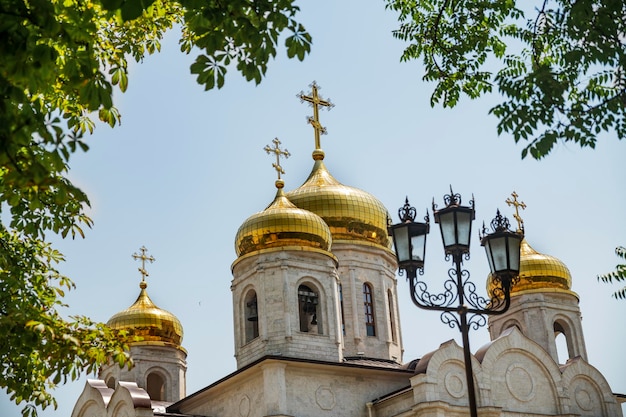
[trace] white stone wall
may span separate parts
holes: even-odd
[[[478,351],[472,359],[473,372],[477,391],[477,402],[480,416],[507,417],[551,416],[622,417],[621,409],[604,377],[583,359],[579,357],[560,367],[543,348],[514,328],[510,328],[500,337]],[[416,375],[411,378],[413,401],[409,405],[405,393],[374,402],[372,417],[413,416],[447,416],[467,416],[468,395],[464,369],[463,350],[453,341],[443,343],[437,351],[427,354],[418,365]]]
[[[233,268],[233,279],[231,287],[233,299],[235,345],[235,353],[238,369],[267,355],[279,355],[298,358],[310,358],[337,362],[341,360],[341,337],[339,325],[339,306],[338,302],[336,265],[335,258],[328,252],[304,250],[298,247],[264,251],[234,262]],[[298,289],[300,285],[306,285],[316,290],[319,296],[317,327],[312,326],[309,332],[301,332],[298,298]],[[251,341],[246,341],[245,297],[249,290],[254,290],[257,295],[259,337]]]
[[[498,338],[508,327],[515,326],[527,337],[540,345],[552,358],[555,362],[563,364],[569,359],[579,356],[587,361],[587,355],[582,326],[582,320],[577,297],[574,293],[542,290],[543,291],[530,291],[517,295],[512,296],[510,309],[503,315],[489,316],[489,331],[492,340]],[[568,357],[559,358],[555,339],[554,322],[560,323],[564,329],[568,347]]]
[[[348,357],[362,355],[366,357],[385,359],[401,362],[403,353],[401,329],[397,298],[397,282],[395,276],[397,267],[395,257],[391,251],[379,247],[349,242],[334,242],[332,250],[337,257],[339,264],[339,279],[343,289],[344,316],[346,333],[344,337],[343,355]],[[367,336],[365,324],[365,312],[363,298],[363,287],[364,283],[369,283],[373,290],[376,327],[376,336]],[[396,340],[392,338],[390,314],[393,314]],[[391,312],[388,300],[388,290],[392,292],[393,304]]]
[[[410,373],[401,371],[377,370],[341,365],[322,364],[284,360],[267,360],[250,368],[203,392],[185,402],[178,411],[183,413],[215,417],[229,417],[233,416],[248,417],[281,416],[314,417],[364,417],[368,415],[368,402],[389,392],[397,390],[408,385]]]
[[[139,342],[130,346],[130,353],[135,365],[130,370],[128,367],[120,368],[115,362],[102,368],[99,373],[99,378],[107,382],[111,376],[116,382],[123,381],[135,382],[141,388],[147,391],[147,377],[152,372],[156,372],[165,379],[165,389],[163,401],[174,402],[186,397],[186,372],[187,368],[185,351],[177,347],[163,345],[156,342]]]

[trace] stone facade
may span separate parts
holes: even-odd
[[[220,382],[196,393],[171,407],[176,412],[187,415],[256,417],[267,416],[297,416],[301,417],[332,416],[354,417],[367,415],[367,401],[384,395],[390,390],[395,390],[405,387],[412,372],[407,370],[367,366],[357,364],[335,363],[289,359],[270,357],[230,375]]]
[[[497,339],[480,349],[472,359],[477,393],[477,402],[480,415],[504,417],[513,416],[622,416],[621,409],[603,376],[583,359],[579,357],[560,367],[543,348],[523,335],[514,327],[507,330]],[[426,355],[417,363],[416,374],[411,377],[411,385],[402,396],[394,395],[375,401],[376,416],[467,416],[467,399],[462,348],[452,341],[442,344],[438,350]]]
[[[167,407],[166,412],[157,412],[153,415],[229,417],[233,416],[250,417],[278,416],[291,417],[333,416],[366,417],[466,417],[468,412],[462,347],[450,340],[421,359],[400,367],[373,361],[350,361],[338,363],[268,356],[239,370],[217,382]],[[512,327],[495,340],[483,347],[472,358],[480,417],[527,417],[550,416],[573,417],[622,417],[621,409],[608,384],[600,372],[579,356],[560,367],[543,348]],[[114,398],[124,398],[124,406],[127,410],[139,402],[127,385],[121,385],[114,391],[91,380],[81,396],[72,417],[95,416],[117,417],[112,408]],[[149,415],[144,407],[135,406],[135,416]],[[90,412],[98,409],[100,414]]]
[[[333,247],[333,254],[337,256],[339,263],[338,273],[342,290],[342,301],[345,332],[343,339],[343,352],[345,357],[361,356],[402,362],[403,347],[397,298],[396,264],[395,255],[390,251],[380,247],[364,245],[357,245],[346,242],[334,242]],[[371,288],[375,321],[374,336],[368,334],[364,308],[363,293],[366,283]]]
[[[340,363],[346,357],[365,357],[389,360],[400,363],[402,359],[402,338],[399,322],[394,258],[390,251],[379,247],[334,243],[332,254],[322,251],[303,250],[289,247],[253,253],[237,260],[233,265],[233,279],[231,287],[233,294],[235,341],[235,347],[238,369],[267,355],[281,355],[297,358],[313,358]],[[317,298],[315,310],[317,324],[303,328],[300,296],[302,285],[314,292]],[[372,311],[374,320],[368,329],[364,299],[365,284],[371,291]],[[250,331],[250,311],[253,301],[251,294],[255,294],[257,329]],[[308,317],[306,321],[310,324],[312,317]]]
[[[102,368],[99,376],[108,388],[115,388],[119,381],[133,382],[140,388],[149,393],[151,398],[157,401],[174,402],[186,396],[186,351],[179,347],[169,346],[159,342],[134,343],[130,347],[130,354],[133,359],[134,366],[130,368],[120,368],[116,363],[112,363]]]
[[[233,294],[235,341],[235,354],[238,369],[267,355],[283,355],[289,357],[300,357],[311,355],[327,361],[339,361],[341,354],[340,350],[341,338],[339,327],[339,313],[336,295],[337,289],[336,260],[330,253],[323,251],[303,250],[280,248],[240,259],[233,266],[234,277],[231,287]],[[315,298],[305,312],[300,300],[305,287]],[[258,328],[251,332],[249,327],[252,321]],[[251,314],[252,305],[256,303],[256,311]],[[313,315],[317,324],[312,325]]]
[[[340,242],[334,244],[332,252],[284,247],[246,255],[234,262],[232,285],[237,371],[191,395],[184,397],[184,353],[182,349],[160,346],[133,346],[131,353],[137,365],[132,371],[109,367],[102,369],[101,379],[116,378],[116,384],[110,388],[102,381],[88,381],[71,417],[190,416],[223,417],[332,417],[459,417],[468,415],[468,400],[462,348],[453,341],[443,343],[436,351],[402,364],[402,342],[396,298],[395,261],[390,251],[380,247]],[[480,417],[622,417],[621,407],[603,375],[587,361],[577,296],[572,292],[543,290],[516,293],[508,313],[490,318],[491,342],[477,351],[472,358],[478,408]],[[146,376],[156,369],[167,371],[167,386],[181,394],[158,402],[149,393]],[[366,283],[371,290],[370,298],[376,333],[368,336],[364,288]],[[567,339],[568,358],[557,358],[555,330],[561,331]]]
[[[491,339],[495,339],[510,327],[516,327],[525,335],[540,345],[552,358],[556,363],[564,363],[569,359],[581,357],[587,361],[587,355],[582,327],[581,313],[578,304],[578,296],[573,292],[537,290],[524,292],[511,296],[511,307],[504,315],[489,317],[489,328]],[[555,338],[560,332],[564,335],[567,347],[567,357],[559,359]]]

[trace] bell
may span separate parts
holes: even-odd
[[[254,299],[246,304],[249,309],[249,315],[247,319],[249,321],[253,322],[257,322],[258,320],[258,313],[256,297]]]

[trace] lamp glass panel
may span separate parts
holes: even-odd
[[[448,212],[439,214],[439,222],[443,241],[444,247],[452,246],[456,244],[455,218],[453,210]]]
[[[465,211],[457,211],[458,244],[469,246],[471,233],[472,213]]]
[[[399,262],[403,262],[411,259],[408,234],[409,229],[408,225],[400,227],[395,227],[393,230],[393,238],[396,252],[397,256]]]
[[[493,262],[493,258],[489,241],[487,241],[484,245],[486,254],[488,259],[489,266],[492,273],[495,271],[494,263]]]
[[[510,269],[519,272],[520,266],[520,249],[521,239],[517,238],[508,238],[509,245]]]
[[[489,241],[490,250],[493,260],[493,268],[492,272],[496,273],[502,271],[508,270],[509,268],[508,264],[507,249],[507,236],[502,236],[500,237],[492,237]]]
[[[424,262],[425,242],[426,237],[425,233],[420,235],[412,236],[411,239],[411,245],[412,249],[411,252],[412,260],[420,261]]]

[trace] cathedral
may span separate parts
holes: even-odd
[[[313,106],[313,115],[309,120],[316,136],[312,171],[300,187],[286,192],[279,159],[288,155],[277,139],[265,151],[276,156],[276,195],[266,209],[245,219],[234,237],[236,258],[231,266],[236,370],[195,393],[186,393],[186,351],[183,345],[183,326],[175,315],[155,305],[149,297],[145,280],[141,280],[139,296],[132,306],[112,316],[107,325],[137,337],[129,344],[134,366],[130,369],[112,364],[101,369],[97,379],[88,380],[74,408],[72,417],[194,416],[219,417],[314,417],[325,416],[367,417],[429,417],[469,415],[463,349],[453,341],[444,342],[434,352],[425,352],[421,358],[404,358],[396,279],[397,263],[388,230],[390,216],[382,203],[369,193],[340,183],[326,168],[319,138],[324,131],[319,119],[318,109],[332,104],[318,96],[315,83],[310,94],[299,97]],[[478,413],[481,417],[579,416],[592,417],[621,417],[623,396],[614,394],[603,375],[587,361],[578,295],[571,290],[572,278],[568,269],[559,259],[537,252],[529,245],[532,235],[522,239],[519,280],[511,291],[511,306],[504,314],[489,317],[490,342],[471,355]],[[556,336],[565,338],[568,357],[566,363],[559,363]],[[141,273],[146,277],[145,262],[152,259],[143,247],[134,257],[142,262]]]

